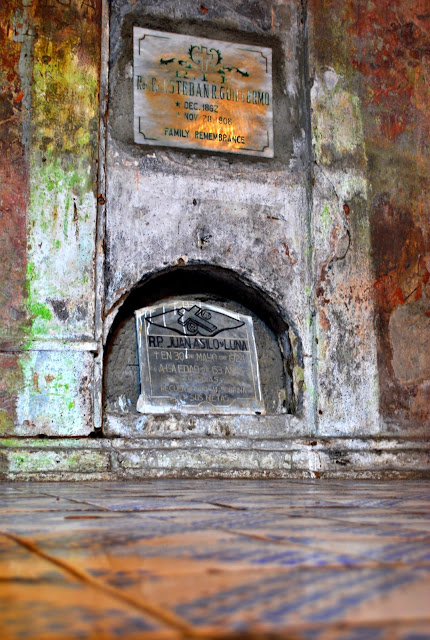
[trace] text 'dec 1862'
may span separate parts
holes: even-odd
[[[136,143],[236,153],[267,157],[273,157],[273,127],[272,52],[270,48],[247,44],[241,44],[151,30],[134,26],[134,139]]]

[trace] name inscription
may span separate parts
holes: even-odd
[[[218,307],[201,303],[178,300],[166,305],[142,309],[136,312],[136,316],[141,380],[141,393],[137,406],[138,411],[146,413],[165,413],[178,411],[188,413],[264,413],[252,321],[250,317],[232,313]]]
[[[239,44],[169,33],[134,27],[134,136],[135,142],[144,144],[202,149],[273,157],[272,70],[272,53],[270,48]]]

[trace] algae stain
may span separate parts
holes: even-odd
[[[50,296],[58,297],[60,289],[72,271],[59,250],[63,247],[64,254],[69,249],[67,235],[73,213],[70,207],[71,194],[84,203],[82,210],[83,220],[90,218],[85,228],[88,238],[91,234],[91,193],[95,198],[94,163],[97,151],[98,111],[98,47],[98,26],[79,22],[79,17],[86,15],[81,2],[52,3],[48,12],[40,12],[41,2],[23,2],[31,8],[34,36],[24,38],[26,44],[21,46],[13,28],[8,29],[18,55],[21,47],[20,68],[21,84],[14,80],[17,94],[21,87],[28,96],[26,103],[30,120],[26,140],[29,144],[29,153],[25,156],[29,163],[30,189],[27,212],[27,252],[23,270],[23,296],[28,318],[21,322],[23,351],[9,373],[3,369],[0,375],[0,395],[6,392],[7,406],[0,409],[0,433],[13,433],[15,421],[34,420],[43,423],[44,407],[49,405],[46,422],[62,419],[80,423],[78,407],[68,411],[73,395],[68,389],[77,389],[77,381],[72,373],[67,372],[68,383],[56,393],[63,396],[60,402],[54,401],[50,406],[49,389],[39,375],[40,392],[31,398],[32,373],[43,368],[49,378],[52,369],[69,366],[52,355],[50,364],[38,360],[34,348],[40,336],[53,333],[60,328],[47,301]],[[82,257],[82,247],[72,246],[72,256],[76,272],[88,269],[86,262],[87,256]],[[66,4],[76,18],[76,28],[56,20],[68,11]],[[13,25],[20,12],[13,9],[7,24]],[[17,403],[16,410],[9,410],[9,399]],[[78,289],[73,281],[71,288]],[[77,254],[81,261],[75,261]]]
[[[29,262],[27,263],[26,274],[26,282],[27,294],[29,295],[30,282],[35,279],[35,266],[33,262]]]
[[[42,320],[49,321],[52,319],[52,314],[50,308],[45,304],[33,299],[33,284],[37,279],[36,268],[34,262],[28,262],[26,273],[27,307],[33,320],[32,332],[35,336],[39,331],[34,331],[35,325],[35,320],[38,318]]]
[[[325,231],[329,226],[331,217],[330,212],[328,205],[325,205],[321,214],[320,218],[322,227],[323,227]]]
[[[0,435],[6,434],[12,432],[14,427],[14,421],[11,416],[9,412],[2,408],[0,408]]]
[[[55,424],[55,428],[58,433],[67,434],[73,433],[74,428],[81,428],[82,418],[81,412],[82,408],[78,392],[80,375],[82,365],[79,358],[67,356],[62,352],[31,351],[24,370],[25,378],[24,393],[20,396],[18,406],[18,415],[21,423],[31,417],[32,422],[40,426],[41,431],[44,431],[45,425]]]
[[[87,207],[92,206],[89,196],[95,192],[95,181],[91,171],[97,151],[98,79],[98,62],[84,59],[78,55],[80,43],[78,38],[71,36],[60,42],[54,42],[48,38],[38,38],[34,44],[32,98],[32,129],[30,151],[30,202],[28,219],[29,253],[31,265],[27,272],[27,306],[32,317],[31,334],[38,336],[61,329],[54,325],[52,312],[46,301],[48,297],[58,298],[59,278],[68,264],[72,268],[80,258],[81,248],[74,241],[70,247],[68,234],[77,207],[80,214],[76,223],[91,224],[92,217]],[[64,259],[59,261],[58,251],[63,246],[65,253]],[[48,68],[45,63],[48,58],[50,63]],[[73,281],[69,287],[76,288]],[[61,293],[70,297],[70,292]]]
[[[49,156],[60,158],[63,171],[70,174],[68,182],[72,188],[89,190],[93,187],[91,175],[85,168],[92,163],[95,156],[97,143],[98,85],[98,68],[96,64],[84,64],[76,53],[76,45],[72,38],[58,48],[52,41],[39,39],[35,46],[34,84],[33,93],[33,110],[35,123],[34,132],[34,149],[43,148],[44,155],[49,161]],[[47,189],[52,190],[62,186],[55,168],[51,166],[51,179],[47,183]],[[47,55],[52,59],[48,78],[42,58]]]
[[[29,302],[28,307],[32,315],[48,321],[52,319],[52,314],[50,310],[46,304],[35,302]]]

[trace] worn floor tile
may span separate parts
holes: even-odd
[[[304,571],[301,566],[295,569],[280,571],[253,571],[208,573],[203,584],[197,589],[198,576],[191,574],[181,575],[181,589],[178,593],[178,580],[173,576],[158,576],[143,585],[143,595],[151,591],[152,597],[165,606],[173,607],[177,613],[196,625],[211,624],[237,630],[252,627],[256,623],[267,629],[285,629],[310,624],[326,624],[338,621],[352,623],[376,623],[419,619],[429,622],[428,597],[430,586],[430,574],[424,570],[400,570],[388,568],[374,569],[355,569],[343,572],[337,569],[315,568]]]
[[[364,559],[296,544],[287,540],[283,543],[213,530],[192,531],[161,536],[149,536],[146,530],[144,536],[135,528],[136,522],[129,523],[126,539],[113,539],[109,536],[107,545],[104,537],[89,535],[84,531],[75,533],[73,540],[51,535],[35,535],[35,539],[40,548],[68,560],[91,572],[103,569],[105,580],[116,582],[118,570],[123,576],[138,565],[143,573],[163,573],[204,572],[208,569],[218,569],[241,570],[246,567],[275,568],[327,566],[338,566],[367,563]]]
[[[156,638],[183,638],[177,627],[141,608],[148,603],[158,612],[168,611],[190,626],[195,637],[226,638],[229,632],[250,633],[254,640],[261,640],[267,632],[273,637],[312,640],[430,640],[430,482],[401,483],[289,481],[174,481],[165,479],[144,482],[68,484],[44,483],[5,485],[0,499],[0,530],[19,535],[35,543],[45,559],[2,536],[0,540],[0,638]],[[89,577],[87,582],[75,578],[73,572]],[[66,569],[56,566],[56,561],[65,563]]]
[[[406,513],[398,509],[360,509],[356,508],[350,509],[346,508],[341,511],[335,513],[331,512],[329,513],[321,511],[312,514],[314,518],[319,516],[323,517],[351,523],[395,527],[399,529],[407,529],[430,532],[430,515],[423,512],[417,511]],[[309,515],[305,513],[302,515]]]
[[[127,638],[178,638],[177,633],[141,611],[120,601],[116,598],[78,580],[53,564],[24,548],[15,542],[0,534],[0,637],[9,640],[20,638],[66,639],[73,638],[102,638],[111,639],[126,635]]]

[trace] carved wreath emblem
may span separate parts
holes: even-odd
[[[190,70],[201,71],[203,81],[207,81],[207,74],[211,72],[221,74],[223,83],[227,73],[236,73],[244,77],[249,77],[249,72],[242,70],[235,66],[227,65],[222,64],[223,58],[220,50],[213,48],[209,48],[205,46],[191,45],[188,50],[188,58],[183,60],[175,57],[168,59],[160,58],[160,64],[164,65],[177,64],[181,70],[185,71]]]

